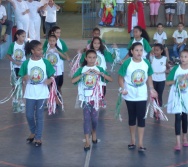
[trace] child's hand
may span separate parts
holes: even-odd
[[[123,95],[127,95],[128,93],[128,91],[120,87],[119,90],[119,92]]]
[[[89,69],[89,70],[82,74],[87,75],[88,75],[92,72],[94,71],[91,69]]]
[[[158,96],[158,94],[153,87],[152,89],[151,87],[150,92],[150,96],[153,98],[157,98]]]
[[[25,75],[23,78],[23,82],[24,81],[26,82],[30,80],[30,76],[29,75]]]
[[[20,66],[22,63],[18,61],[15,61],[12,63],[18,66]]]
[[[47,78],[44,82],[45,85],[50,85],[52,83],[52,79],[50,77],[48,80]]]

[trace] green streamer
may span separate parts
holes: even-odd
[[[116,102],[115,115],[116,119],[120,118],[118,119],[121,121],[122,121],[121,114],[120,115],[121,110],[122,100],[122,93],[119,93],[117,103]]]

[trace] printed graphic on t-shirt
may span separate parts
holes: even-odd
[[[47,56],[47,58],[54,67],[58,62],[58,59],[56,54],[52,53],[49,53]]]
[[[84,84],[88,89],[92,89],[95,85],[96,84],[97,76],[94,74],[88,74],[90,75],[85,75],[84,78]]]
[[[184,78],[184,75],[180,75],[177,77],[178,81],[180,90],[182,93],[185,93],[188,86],[188,80]]]
[[[21,61],[24,55],[23,50],[20,49],[16,49],[14,52],[14,59],[17,61]]]
[[[143,85],[145,80],[145,72],[142,70],[139,69],[135,70],[132,74],[131,79],[131,83],[132,81],[133,86],[138,87]]]
[[[30,78],[31,84],[40,84],[41,82],[42,80],[43,82],[44,76],[44,71],[39,67],[33,67],[30,72]]]
[[[102,57],[98,56],[97,57],[95,65],[98,66],[102,65],[101,64],[101,58]]]

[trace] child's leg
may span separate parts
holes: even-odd
[[[96,134],[96,130],[98,122],[98,111],[97,111],[93,108],[93,104],[91,110],[91,111],[90,115],[91,113],[92,127],[92,140],[95,141],[97,140]]]
[[[144,135],[145,123],[145,118],[144,120],[146,109],[146,103],[148,102],[144,101],[140,101],[136,102],[136,112],[137,118],[138,124],[137,122],[138,126],[138,137],[139,141],[138,146],[143,148],[143,139]]]
[[[154,8],[155,4],[154,3],[150,3],[150,26],[151,26],[155,25],[153,24],[154,18]]]
[[[26,99],[26,116],[28,124],[30,129],[31,135],[34,135],[36,130],[35,118],[34,117],[36,102],[36,100],[30,99]]]
[[[91,113],[90,115],[91,109],[91,105],[89,104],[84,103],[83,107],[83,111],[84,123],[83,125],[84,131],[86,142],[85,146],[88,147],[90,144],[89,139],[89,135],[91,132]]]
[[[181,121],[182,117],[181,119],[181,114],[175,114],[175,128],[176,142],[176,146],[180,147],[181,143],[180,139],[181,127]]]
[[[36,119],[36,133],[35,140],[39,142],[41,142],[43,127],[43,121],[44,123],[43,118],[44,116],[43,115],[44,109],[44,105],[45,99],[39,99],[41,100],[36,100],[36,117],[35,115]]]
[[[165,49],[165,53],[168,61],[169,60],[170,60],[168,48],[166,46]]]
[[[116,26],[119,26],[119,11],[116,11]]]
[[[183,143],[187,143],[188,144],[187,142],[187,114],[186,113],[182,113],[182,132],[183,132]],[[187,145],[188,146],[188,145]]]
[[[124,12],[122,11],[120,11],[119,20],[120,26],[123,26],[123,16]]]
[[[102,86],[103,94],[103,99],[105,97],[106,93],[106,86]]]
[[[173,49],[173,53],[176,59],[177,58],[179,57],[178,50],[178,45],[176,44],[174,44]]]
[[[61,87],[63,86],[64,78],[64,73],[62,71],[62,74],[59,79],[59,82],[57,86],[58,86],[58,90],[61,94],[62,95]]]
[[[135,146],[135,140],[136,126],[136,106],[134,102],[130,101],[126,101],[127,108],[128,110],[129,122],[129,126],[131,137],[131,143],[129,144],[134,144]]]
[[[161,107],[163,103],[162,101],[162,97],[165,85],[165,81],[162,81],[157,83],[158,84],[157,89],[158,96],[159,104]]]

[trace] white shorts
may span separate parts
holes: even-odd
[[[166,3],[165,6],[165,12],[168,14],[175,14],[175,3]]]
[[[185,11],[186,7],[185,2],[179,1],[177,3],[177,15],[184,15],[185,13]]]

